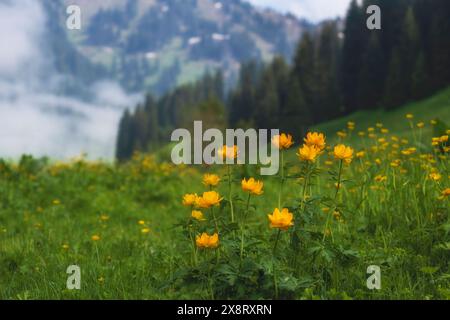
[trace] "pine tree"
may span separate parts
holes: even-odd
[[[305,33],[302,37],[296,52],[293,69],[293,74],[296,78],[303,94],[305,103],[312,109],[315,107],[316,87],[315,55],[314,44],[312,37],[309,33]]]
[[[358,80],[362,66],[362,59],[366,45],[367,33],[366,23],[364,13],[361,7],[359,7],[357,1],[353,0],[351,3],[346,17],[344,34],[345,34],[344,42],[342,50],[341,75],[341,87],[343,98],[343,102],[347,112],[355,111],[358,107],[359,103],[358,99],[359,85]]]
[[[383,95],[386,74],[384,64],[385,66],[384,54],[382,50],[378,31],[372,31],[370,37],[368,45],[362,61],[363,61],[358,83],[359,83],[358,99],[361,108],[375,108],[380,106]]]

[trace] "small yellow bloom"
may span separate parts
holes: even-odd
[[[211,191],[207,192],[204,192],[202,196],[197,198],[196,203],[198,207],[207,209],[213,206],[218,206],[223,199],[224,198],[220,198],[220,194],[215,191]]]
[[[183,205],[186,206],[193,206],[195,204],[198,197],[197,194],[185,194],[183,198]]]
[[[283,208],[281,211],[277,208],[275,208],[273,212],[273,214],[268,214],[268,216],[270,223],[270,227],[273,228],[277,228],[282,230],[286,230],[290,227],[294,225],[293,220],[293,214],[289,212],[287,208]]]
[[[376,182],[383,182],[387,180],[387,176],[379,175],[374,178]]]
[[[437,181],[441,180],[442,176],[438,173],[435,172],[431,173],[429,175],[430,180]]]
[[[138,223],[140,225],[145,225],[145,221],[143,220],[139,220]]]
[[[448,135],[444,135],[442,136],[441,136],[439,140],[441,143],[445,143],[448,142],[449,138],[449,137]]]
[[[219,237],[217,233],[216,233],[211,236],[206,233],[202,233],[201,235],[197,235],[196,240],[196,245],[200,248],[217,248],[219,244]]]
[[[437,125],[438,122],[435,120],[431,120],[430,123],[432,125]]]
[[[203,184],[206,186],[213,186],[213,187],[218,185],[221,179],[220,179],[218,175],[214,174],[205,174],[203,177]]]
[[[105,221],[107,221],[111,218],[107,215],[101,215],[100,218],[100,220]]]
[[[254,195],[260,195],[264,192],[262,190],[263,188],[263,182],[255,180],[254,178],[251,178],[247,180],[244,178],[241,183],[241,184],[243,191],[248,192]]]
[[[92,241],[99,241],[101,239],[99,235],[93,235],[91,238]]]
[[[349,164],[352,160],[353,158],[353,154],[354,150],[350,147],[340,144],[341,145],[337,145],[334,149],[334,155],[336,159],[342,160]]]
[[[412,114],[406,114],[406,118],[410,120],[412,120],[414,117],[414,115]]]
[[[366,133],[364,131],[360,131],[359,133],[358,131],[358,135],[361,137],[364,137]]]
[[[150,231],[150,228],[144,228],[142,229],[141,230],[142,235],[143,234],[147,234],[150,233],[151,229]]]
[[[420,129],[425,127],[425,123],[423,122],[419,122],[418,124],[417,122],[417,127],[420,128]]]
[[[290,148],[293,144],[294,142],[292,136],[289,134],[281,133],[281,135],[276,135],[272,137],[272,144],[279,149],[286,149]]]
[[[60,205],[61,203],[61,201],[57,199],[56,199],[52,201],[53,205]]]
[[[378,128],[383,128],[383,124],[381,123],[377,123],[376,126]]]
[[[69,245],[67,244],[63,244],[62,247],[64,250],[68,250],[69,249]]]
[[[395,159],[397,160],[392,161],[390,164],[391,167],[396,168],[400,166],[401,162],[399,159]]]
[[[300,148],[299,149],[297,155],[300,159],[300,160],[314,162],[319,154],[320,154],[320,150],[315,146],[314,145],[310,146],[305,144]]]
[[[347,133],[343,131],[338,131],[337,134],[340,138],[346,138],[347,137]]]
[[[385,134],[389,133],[389,129],[385,128],[382,128],[381,131],[381,133]]]
[[[219,149],[218,152],[219,157],[220,157],[223,159],[236,159],[238,154],[238,147],[235,145],[231,147],[225,145]]]
[[[375,130],[375,128],[371,127],[370,127],[366,130],[370,133],[373,133]]]
[[[204,216],[202,212],[197,210],[193,210],[191,214],[192,218],[193,218],[199,221],[203,221],[205,220]]]
[[[326,139],[324,135],[325,134],[314,132],[309,132],[304,140],[305,144],[311,147],[312,145],[321,151],[325,149],[326,145]]]
[[[365,156],[365,152],[364,151],[360,151],[356,153],[356,157],[359,158],[363,158]]]
[[[450,188],[448,188],[444,189],[441,193],[442,197],[446,197],[450,196]]]

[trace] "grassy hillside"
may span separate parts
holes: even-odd
[[[350,120],[356,123],[356,128],[355,132],[362,130],[367,130],[368,127],[375,127],[377,122],[382,122],[385,127],[389,129],[391,133],[403,137],[412,136],[410,122],[405,120],[405,115],[409,113],[415,116],[413,123],[415,125],[420,122],[424,122],[425,126],[422,130],[423,134],[427,136],[431,135],[433,126],[430,123],[431,120],[441,120],[450,126],[450,87],[427,99],[417,102],[411,103],[391,111],[386,111],[381,109],[374,111],[361,111],[339,119],[318,125],[315,129],[325,133],[330,136],[343,129],[347,128],[347,124]]]
[[[69,163],[51,163],[25,156],[20,163],[0,162],[0,299],[165,299],[169,298],[206,299],[220,298],[225,299],[450,299],[450,223],[449,219],[450,191],[449,151],[444,135],[435,146],[431,146],[430,119],[438,118],[449,123],[449,89],[430,99],[392,112],[373,112],[361,113],[320,126],[327,134],[327,147],[307,161],[297,158],[294,146],[285,152],[290,153],[279,175],[271,177],[259,176],[255,168],[244,166],[177,166],[156,161],[153,155],[137,155],[128,163],[118,166],[76,159]],[[67,268],[72,265],[81,267],[81,290],[69,290]],[[381,287],[374,290],[367,286],[367,268],[374,265],[380,267]],[[345,137],[335,138],[335,132],[347,127],[348,120],[356,121],[356,128]],[[337,154],[333,151],[337,140],[354,149],[353,154]],[[254,177],[264,183],[260,193],[256,184],[242,188],[241,179]],[[216,186],[202,183],[204,173],[217,174],[220,181]],[[414,113],[414,123],[424,121],[425,128],[410,128],[405,113]],[[201,233],[218,234],[218,243],[200,238]],[[269,218],[275,207],[286,208],[280,219],[275,214]],[[182,200],[184,194],[195,194],[194,204]],[[375,137],[368,137],[367,128],[372,126]],[[204,191],[218,191],[218,199]],[[366,131],[364,138],[357,135],[357,131]]]

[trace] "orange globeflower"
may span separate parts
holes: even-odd
[[[342,144],[338,145],[334,148],[334,155],[336,159],[342,160],[349,164],[352,160],[353,158],[353,152],[354,152],[352,148],[344,145]]]
[[[443,190],[441,194],[442,194],[442,197],[446,197],[450,196],[450,188],[447,188]]]
[[[226,159],[226,158],[230,159],[234,159],[237,158],[238,151],[238,147],[235,145],[231,147],[225,145],[218,150],[218,154],[221,158]]]
[[[268,214],[268,217],[270,221],[270,227],[273,228],[277,228],[282,230],[286,230],[290,227],[294,225],[293,220],[293,214],[289,212],[287,208],[283,208],[281,211],[277,208],[275,208],[273,212],[273,214]]]
[[[201,208],[210,208],[210,207],[219,205],[223,198],[220,198],[220,195],[215,191],[210,191],[208,192],[204,192],[202,196],[197,198],[196,205]]]
[[[311,146],[315,146],[316,148],[320,150],[324,150],[326,145],[326,139],[324,135],[325,134],[314,132],[313,133],[309,132],[304,140],[305,144],[311,147]]]
[[[203,221],[205,220],[202,212],[197,210],[193,210],[191,214],[192,218],[193,218],[199,221]]]
[[[279,149],[286,149],[290,148],[293,144],[294,142],[292,136],[289,134],[282,133],[281,135],[276,135],[272,137],[272,144],[278,148]]]
[[[254,178],[251,178],[247,180],[244,178],[241,183],[243,191],[248,192],[254,195],[260,195],[264,192],[262,190],[263,188],[263,182],[255,180]]]
[[[198,197],[197,194],[185,194],[183,198],[183,205],[186,206],[193,206],[195,204]]]
[[[221,180],[218,175],[214,174],[205,174],[203,177],[203,184],[206,186],[217,186]]]
[[[197,235],[196,239],[196,243],[197,247],[202,248],[217,248],[219,244],[219,238],[217,233],[216,233],[211,236],[206,233],[202,233],[201,235]]]
[[[297,155],[300,159],[300,160],[314,162],[319,154],[320,154],[320,151],[315,145],[309,146],[305,144],[300,148],[299,149]]]

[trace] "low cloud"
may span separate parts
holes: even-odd
[[[318,22],[325,19],[334,18],[338,16],[344,16],[351,0],[247,0],[255,5],[272,8],[284,12],[290,12],[298,16],[314,22]]]
[[[46,15],[38,0],[17,0],[0,3],[0,75],[0,157],[16,158],[23,154],[31,154],[37,156],[48,156],[59,159],[72,157],[86,151],[90,158],[112,158],[114,154],[117,128],[119,120],[124,108],[137,104],[140,99],[140,95],[128,95],[116,82],[102,81],[91,86],[91,92],[94,98],[88,102],[75,98],[57,94],[59,86],[64,82],[65,76],[52,72],[51,59],[45,51],[45,37]]]

